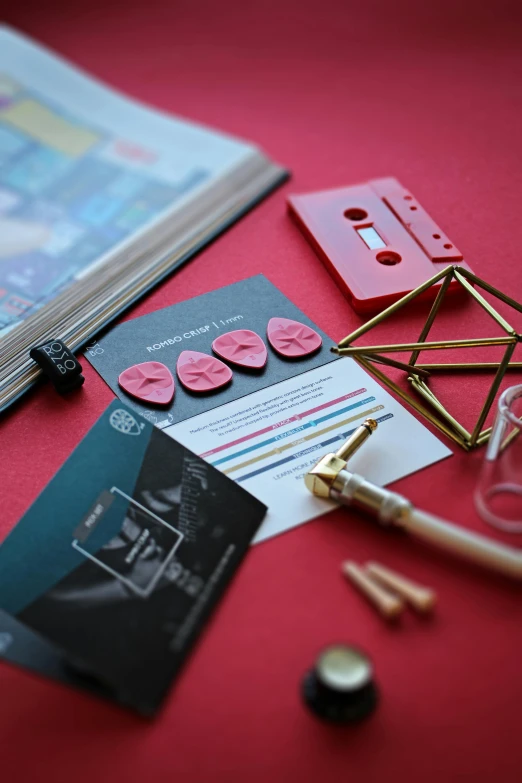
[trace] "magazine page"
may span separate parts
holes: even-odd
[[[129,244],[164,216],[253,154],[255,147],[147,108],[118,94],[7,27],[0,26],[0,337],[59,294],[97,262]]]

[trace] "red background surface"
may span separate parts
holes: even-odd
[[[338,511],[253,549],[202,638],[159,718],[150,725],[118,708],[0,665],[0,764],[2,779],[21,781],[218,781],[316,780],[519,781],[522,758],[520,707],[522,696],[520,590],[509,583],[464,566],[360,518]],[[284,194],[344,185],[383,175],[396,175],[436,219],[479,274],[519,297],[522,279],[522,180],[520,162],[521,73],[519,4],[458,2],[299,2],[126,2],[10,3],[5,19],[115,86],[151,104],[254,140],[293,171],[293,179],[130,312],[131,318],[261,271],[335,339],[339,339],[360,323],[285,212]],[[0,536],[6,534],[112,399],[112,393],[87,364],[84,391],[64,400],[43,386],[3,419],[1,435]],[[383,700],[371,720],[352,729],[319,724],[300,704],[299,680],[321,646],[338,639],[357,642],[373,655]],[[345,558],[377,558],[435,587],[441,600],[437,616],[427,623],[408,616],[399,628],[388,628],[340,578],[339,563]],[[484,531],[472,505],[472,492],[482,455],[458,452],[450,459],[398,483],[397,487],[423,508]],[[448,379],[449,397],[460,396],[462,410],[479,406],[479,381]],[[447,312],[450,333],[473,322],[469,307]],[[386,340],[411,338],[411,325],[406,318],[384,329]]]

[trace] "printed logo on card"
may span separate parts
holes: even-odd
[[[141,431],[141,428],[136,420],[130,413],[123,409],[117,409],[110,414],[110,423],[112,427],[123,434],[132,435],[139,435]]]

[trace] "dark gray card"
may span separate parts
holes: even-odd
[[[96,341],[89,344],[85,356],[119,398],[161,428],[184,420],[337,359],[329,350],[332,341],[296,306],[261,274],[228,286],[121,324]],[[233,366],[233,380],[228,386],[208,394],[194,394],[183,388],[176,376],[176,363],[181,351],[192,350],[212,354],[212,343],[217,336],[236,329],[250,329],[264,339],[268,348],[268,360],[264,369],[256,372]],[[118,376],[130,366],[152,360],[161,362],[169,368],[176,381],[175,395],[171,404],[162,408],[145,405],[126,394],[118,385]],[[314,328],[323,338],[323,346],[316,354],[297,360],[285,359],[272,350],[266,338],[267,324],[272,317],[281,317],[295,320]]]

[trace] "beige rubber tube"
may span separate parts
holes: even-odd
[[[370,482],[358,475],[342,469],[338,474],[330,492],[331,498],[345,505],[353,505],[372,513],[384,524],[392,524],[403,528],[414,536],[454,555],[467,560],[516,580],[522,580],[522,550],[499,543],[488,537],[473,532],[423,511],[415,509],[405,497]]]
[[[399,525],[416,537],[442,548],[470,561],[515,579],[522,580],[522,551],[495,541],[489,538],[465,529],[423,511],[413,509],[404,521],[400,520]]]

